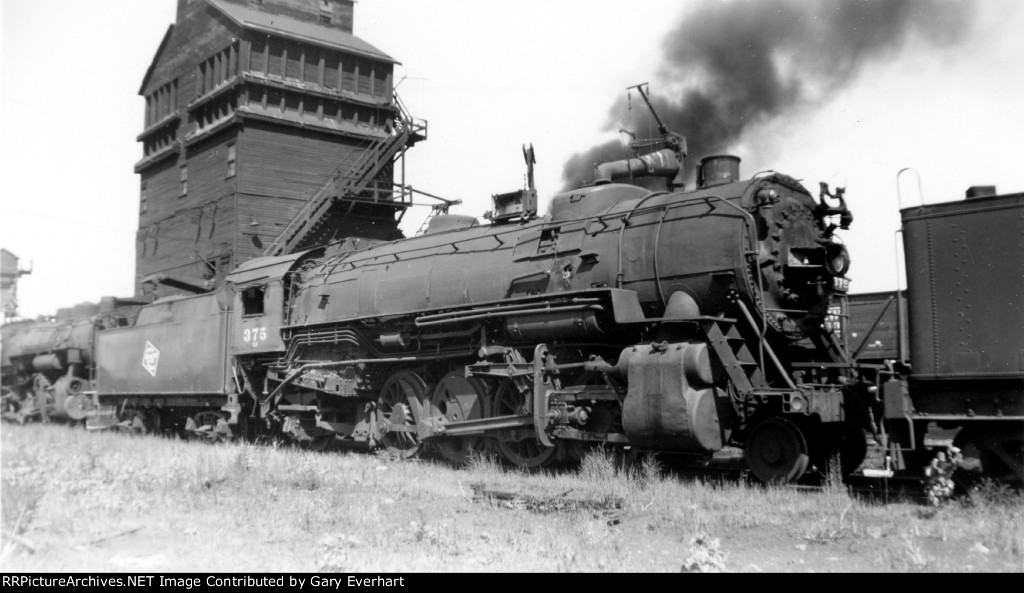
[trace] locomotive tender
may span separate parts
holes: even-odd
[[[430,446],[452,461],[462,461],[471,447],[494,447],[504,460],[528,468],[573,459],[588,442],[707,456],[729,445],[743,447],[753,474],[767,482],[793,481],[841,453],[845,471],[857,468],[864,456],[870,389],[857,381],[845,351],[823,326],[832,294],[841,286],[850,260],[833,232],[851,221],[841,193],[832,207],[825,185],[818,201],[796,180],[775,172],[740,181],[737,157],[704,158],[695,190],[678,190],[683,150],[669,142],[669,148],[623,162],[601,165],[596,184],[554,196],[549,214],[537,216],[533,190],[497,197],[489,225],[457,215],[436,216],[423,236],[390,242],[354,238],[301,253],[250,260],[228,276],[225,288],[214,293],[168,298],[142,308],[134,325],[102,332],[96,337],[97,401],[145,428],[191,427],[248,436],[273,433],[318,446],[384,447],[406,457]],[[664,192],[612,180],[646,172],[670,179]]]
[[[867,365],[889,359],[876,376],[884,404],[883,442],[887,443],[897,470],[916,470],[928,463],[931,453],[925,441],[929,433],[953,435],[953,442],[963,456],[960,466],[965,477],[986,476],[1009,482],[1024,483],[1024,264],[1024,193],[998,195],[993,186],[970,187],[964,200],[902,208],[902,231],[908,286],[898,302],[894,293],[884,301],[877,295],[854,297],[856,302],[875,306],[851,307],[849,328],[870,328],[860,336],[853,356]],[[874,351],[863,344],[878,344]]]

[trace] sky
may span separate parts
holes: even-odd
[[[355,33],[397,59],[396,88],[412,114],[429,122],[429,139],[409,152],[405,181],[420,190],[464,202],[452,212],[480,216],[490,208],[490,195],[523,188],[525,173],[521,147],[532,142],[537,156],[536,181],[543,209],[561,188],[564,162],[589,147],[621,137],[616,128],[638,123],[642,107],[637,94],[621,109],[627,87],[649,81],[652,96],[662,99],[698,75],[681,66],[665,67],[666,37],[699,11],[716,11],[725,3],[706,0],[518,0],[514,3],[470,0],[360,0],[355,9]],[[0,244],[33,270],[18,283],[20,314],[29,318],[104,296],[131,296],[134,285],[134,254],[138,204],[138,176],[131,170],[142,154],[136,137],[143,127],[143,99],[136,93],[175,10],[177,0],[0,0]],[[744,175],[771,168],[798,178],[816,195],[819,180],[845,186],[855,223],[843,236],[853,259],[850,275],[854,292],[892,290],[898,283],[894,234],[899,227],[899,206],[960,200],[970,185],[996,185],[1001,193],[1024,191],[1024,4],[1014,0],[967,0],[968,13],[955,44],[918,32],[854,69],[807,101],[749,124],[727,151],[741,157]],[[407,234],[414,233],[427,211],[413,209],[402,224]],[[897,172],[909,167],[912,171],[897,188]],[[691,143],[694,158],[707,153]]]

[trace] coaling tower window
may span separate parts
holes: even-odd
[[[237,156],[236,149],[236,144],[234,142],[227,144],[227,177],[233,177],[236,173],[236,160]]]

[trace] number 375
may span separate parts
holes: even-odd
[[[267,340],[267,328],[263,327],[255,328],[245,329],[243,333],[243,341],[251,343],[255,346],[257,343]]]

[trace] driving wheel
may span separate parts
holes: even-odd
[[[457,370],[449,373],[441,379],[431,398],[432,413],[443,418],[446,423],[480,419],[488,416],[486,384],[479,379],[467,378],[464,370]],[[482,448],[482,439],[478,437],[452,437],[440,436],[435,441],[437,449],[443,458],[454,464],[461,465],[467,462],[470,451]]]
[[[535,430],[531,427],[504,431],[497,437],[496,448],[502,458],[514,466],[531,469],[551,464],[556,458],[557,447],[546,447],[538,441]],[[501,383],[493,399],[493,416],[521,415],[525,413],[525,403],[531,392],[521,393],[512,381],[506,380]]]
[[[421,445],[416,426],[423,414],[423,404],[426,399],[427,386],[419,375],[410,371],[400,371],[390,376],[382,388],[377,404],[377,421],[380,429],[382,442],[388,451],[402,458],[407,458],[416,454],[420,449]]]

